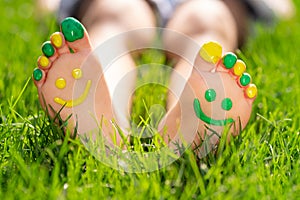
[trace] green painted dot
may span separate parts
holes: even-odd
[[[243,86],[248,86],[246,85],[250,84],[251,80],[251,78],[250,74],[246,73],[243,73],[241,77],[240,78],[240,84]]]
[[[235,54],[231,53],[227,53],[223,58],[223,62],[224,66],[228,69],[231,69],[235,64],[237,60],[237,56]]]
[[[73,42],[79,39],[83,38],[84,34],[84,30],[83,26],[79,21],[74,18],[70,17],[68,17],[62,21],[61,26],[62,32],[66,40],[70,42]]]
[[[35,69],[34,69],[33,73],[33,77],[36,81],[40,81],[42,78],[43,74],[41,70],[37,68]]]
[[[214,89],[208,89],[207,91],[206,89],[205,95],[205,99],[209,102],[211,102],[215,100],[216,98],[216,93]]]
[[[48,40],[47,42],[45,42],[42,46],[42,51],[46,57],[50,57],[53,56],[55,51],[52,45]]]
[[[222,109],[229,111],[232,107],[232,100],[230,98],[227,98],[223,99],[222,103],[221,107],[222,105]]]

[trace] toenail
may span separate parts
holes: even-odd
[[[57,32],[57,33],[52,34],[51,39],[52,44],[57,48],[60,48],[63,44],[63,39],[60,33]]]
[[[245,72],[246,68],[246,67],[245,63],[241,60],[237,60],[236,64],[234,66],[233,71],[234,75],[239,76],[240,76]]]
[[[248,98],[252,98],[256,97],[257,93],[257,88],[255,84],[250,84],[246,89],[246,95]]]
[[[53,56],[55,51],[52,45],[48,40],[47,42],[45,42],[42,46],[42,52],[43,52],[45,56],[49,57]]]
[[[35,70],[34,68],[33,75],[34,80],[39,81],[41,80],[43,75],[42,70],[41,70],[37,68]]]
[[[209,43],[205,43],[200,50],[200,56],[206,61],[215,64],[219,61],[222,55],[222,49],[221,45],[215,42],[207,42]]]
[[[84,34],[84,29],[82,24],[77,20],[71,17],[67,17],[69,18],[64,19],[61,24],[62,32],[66,40],[70,42],[73,42],[79,39],[83,38]]]
[[[230,98],[227,98],[223,99],[223,100],[221,104],[223,110],[229,111],[232,107],[232,100]]]
[[[206,89],[205,95],[205,99],[209,102],[213,102],[216,98],[216,93],[214,89],[208,89],[207,91]]]
[[[239,80],[240,80],[240,84],[243,86],[248,86],[246,85],[250,84],[251,80],[251,78],[250,74],[246,73],[243,73]]]
[[[76,70],[75,68],[72,72],[72,76],[76,79],[80,79],[82,77],[82,73],[81,69],[76,68]]]
[[[58,89],[62,89],[65,88],[66,84],[66,83],[65,79],[61,78],[58,78],[55,83],[55,84]]]
[[[235,54],[231,53],[227,53],[223,58],[223,64],[227,69],[231,69],[235,64],[237,60],[237,56]]]
[[[42,67],[44,68],[48,66],[49,64],[49,59],[45,56],[40,56],[39,61],[38,59],[38,64]]]

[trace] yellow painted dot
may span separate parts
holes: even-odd
[[[62,89],[66,87],[66,83],[65,79],[61,78],[58,78],[55,83],[56,87],[60,89]]]
[[[51,42],[56,48],[60,48],[61,47],[63,43],[63,39],[60,33],[56,32],[58,33],[53,33],[51,37]]]
[[[80,79],[82,76],[82,70],[77,68],[72,71],[72,76],[76,79]]]
[[[252,98],[256,97],[257,93],[257,88],[255,84],[250,84],[246,89],[246,95],[247,97],[252,99]]]
[[[45,56],[40,56],[39,60],[38,61],[39,65],[44,68],[48,66],[49,64],[49,59]]]
[[[237,60],[236,64],[234,65],[233,70],[234,75],[239,76],[240,76],[245,72],[246,68],[246,67],[245,63],[241,60]]]
[[[215,64],[218,62],[222,55],[222,48],[220,44],[216,42],[207,42],[209,43],[205,43],[201,48],[199,54],[200,52],[200,56],[206,61]]]

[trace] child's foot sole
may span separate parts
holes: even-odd
[[[61,22],[61,32],[57,32],[52,34],[49,41],[45,42],[42,46],[43,55],[38,58],[38,66],[33,73],[33,79],[38,91],[40,103],[45,110],[47,110],[51,118],[56,118],[58,114],[62,120],[68,120],[68,129],[73,133],[76,127],[79,134],[84,133],[93,129],[98,128],[100,119],[105,118],[109,122],[112,118],[112,112],[111,101],[107,86],[102,74],[102,69],[100,63],[91,55],[92,49],[89,37],[84,27],[80,22],[73,18],[67,18]],[[107,128],[102,127],[104,132],[113,132],[111,124],[107,123]]]

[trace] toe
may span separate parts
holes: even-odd
[[[202,58],[203,59],[208,62],[211,63],[216,64],[218,62],[222,55],[222,48],[220,44],[216,42],[211,41],[206,43],[201,47],[201,48],[199,53]]]
[[[246,65],[243,61],[238,59],[234,66],[232,70],[233,75],[237,76],[235,77],[240,77],[246,70]]]
[[[240,87],[246,87],[251,83],[252,79],[251,75],[247,73],[243,73],[239,78],[238,81],[238,85],[239,83]]]
[[[62,33],[60,32],[56,32],[54,33],[50,36],[51,45],[52,44],[56,49],[57,53],[61,55],[61,54],[68,53],[70,52],[68,46],[66,44],[65,39]]]
[[[32,75],[33,80],[37,88],[40,88],[44,82],[45,80],[45,72],[39,68],[35,68]]]
[[[52,62],[58,57],[58,53],[56,48],[55,47],[51,42],[52,41],[47,41],[43,43],[42,46],[42,52],[45,57],[49,59],[50,62]],[[46,60],[45,58],[44,60]]]
[[[237,57],[234,53],[230,52],[229,52],[223,56],[222,63],[224,67],[224,68],[228,69],[232,69],[236,63],[237,61]]]
[[[70,17],[69,17],[65,19],[64,19],[61,24],[61,30],[68,45],[72,50],[76,52],[84,50],[90,50],[91,48],[89,37],[84,27],[79,21],[74,18]]]
[[[254,101],[257,95],[257,89],[256,85],[251,83],[251,84],[248,85],[245,90],[245,96],[252,102]]]
[[[63,36],[62,33],[58,32],[53,33],[50,37],[50,40],[53,46],[59,49],[60,48],[63,46],[64,46],[65,41]]]
[[[53,55],[54,57],[55,52],[55,48],[53,46],[50,41],[47,41],[43,43],[42,46],[42,51],[44,55],[48,58],[52,57]]]
[[[49,69],[51,65],[51,61],[44,55],[43,55],[39,57],[37,61],[38,65],[39,68],[45,70]]]

